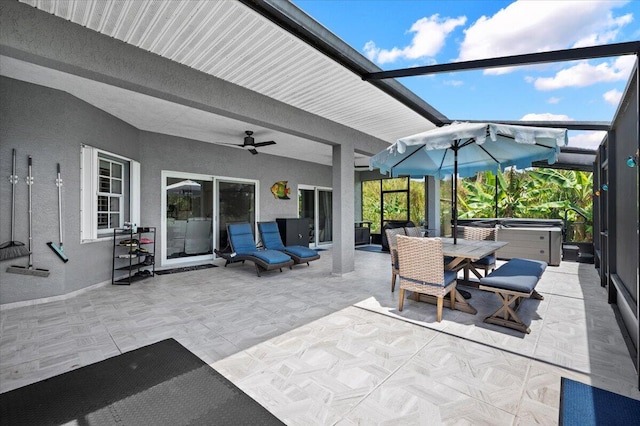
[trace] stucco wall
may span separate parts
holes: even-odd
[[[0,84],[0,174],[3,178],[0,187],[0,242],[10,241],[11,186],[5,178],[11,174],[11,149],[17,149],[19,183],[16,188],[16,240],[28,243],[27,186],[24,181],[27,173],[27,155],[33,155],[33,237],[34,266],[51,270],[48,278],[6,273],[9,265],[26,265],[27,257],[0,262],[0,304],[31,300],[62,295],[111,279],[111,240],[80,244],[80,146],[84,143],[139,161],[141,165],[141,219],[146,224],[160,226],[161,208],[160,201],[161,169],[255,179],[260,180],[260,220],[296,216],[298,200],[276,200],[269,191],[274,181],[287,180],[294,195],[298,184],[331,186],[331,167],[261,154],[254,156],[242,150],[141,131],[110,115],[66,93],[2,77]],[[58,241],[56,165],[61,162],[63,181],[64,248],[70,260],[65,265],[46,245],[46,241]]]
[[[141,166],[141,176],[144,189],[141,195],[141,219],[144,224],[160,227],[161,213],[161,174],[163,170],[218,176],[258,180],[260,184],[259,204],[259,220],[268,221],[280,217],[297,217],[297,189],[299,184],[331,187],[331,167],[269,155],[263,152],[253,156],[247,151],[155,133],[140,132],[140,154],[144,160]],[[286,180],[291,191],[290,200],[275,199],[270,190],[274,182]],[[163,244],[159,234],[156,243]]]
[[[32,154],[34,183],[32,187],[33,209],[33,249],[34,267],[51,270],[48,278],[7,273],[6,268],[11,265],[27,266],[28,258],[24,257],[0,262],[0,304],[65,294],[110,278],[110,243],[80,244],[80,150],[83,143],[110,150],[134,159],[139,157],[137,146],[138,130],[115,118],[65,93],[7,78],[0,78],[0,174],[3,178],[0,187],[0,238],[3,242],[10,240],[11,205],[11,187],[5,178],[11,174],[11,149],[17,150],[17,173],[20,181],[16,187],[16,240],[28,243],[28,188],[24,180],[27,174],[27,156]],[[57,163],[61,163],[63,183],[63,209],[64,249],[70,260],[65,264],[45,245],[49,241],[58,242],[57,188],[55,184]]]

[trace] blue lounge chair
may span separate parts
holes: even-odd
[[[308,247],[300,246],[296,245],[292,246],[284,246],[280,234],[278,226],[276,222],[258,222],[258,228],[261,240],[264,247],[269,250],[275,250],[286,253],[288,255],[294,260],[295,264],[307,263],[309,266],[309,262],[320,258],[318,252]]]
[[[257,249],[255,243],[252,228],[249,223],[237,223],[233,224],[227,224],[227,229],[230,252],[224,252],[216,249],[215,253],[226,260],[225,267],[230,263],[250,261],[255,264],[257,275],[260,276],[260,272],[276,269],[282,271],[282,267],[291,266],[294,264],[294,260],[286,254],[280,251],[264,249]]]

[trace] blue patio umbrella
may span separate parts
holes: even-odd
[[[370,169],[378,168],[381,173],[390,175],[391,177],[408,176],[412,177],[435,176],[440,179],[453,174],[454,181],[453,208],[453,241],[457,243],[457,177],[470,177],[481,171],[491,171],[495,174],[500,170],[513,166],[521,169],[531,167],[533,162],[546,160],[549,164],[554,164],[560,152],[560,147],[567,144],[567,129],[562,129],[488,123],[453,122],[452,124],[400,139],[388,148],[378,153],[370,159]]]

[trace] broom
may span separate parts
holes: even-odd
[[[58,188],[58,205],[59,227],[59,245],[57,245],[53,242],[47,242],[47,244],[54,252],[64,263],[68,262],[68,258],[64,252],[63,240],[62,221],[62,195],[61,193],[62,183],[60,167],[60,162],[57,165],[57,174],[56,185]]]
[[[29,227],[29,239],[28,248],[29,254],[27,267],[17,266],[9,266],[6,271],[10,273],[48,277],[50,273],[48,269],[34,268],[33,264],[32,237],[32,187],[34,180],[32,174],[32,157],[28,155],[28,175],[27,179],[28,191],[28,205]]]
[[[30,253],[27,247],[22,243],[15,240],[15,186],[18,182],[18,178],[16,174],[16,151],[14,148],[12,154],[12,175],[8,178],[12,186],[12,200],[11,223],[11,240],[0,245],[0,260],[6,260],[29,255]]]

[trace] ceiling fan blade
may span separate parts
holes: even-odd
[[[261,147],[271,145],[273,145],[277,143],[274,141],[266,141],[264,142],[259,142],[254,144],[255,147]]]
[[[248,149],[249,152],[254,155],[258,154],[258,151],[256,149],[250,148],[252,149]]]
[[[229,143],[221,142],[213,142],[216,144],[222,145],[226,145],[240,147],[244,147],[244,145],[242,144]]]

